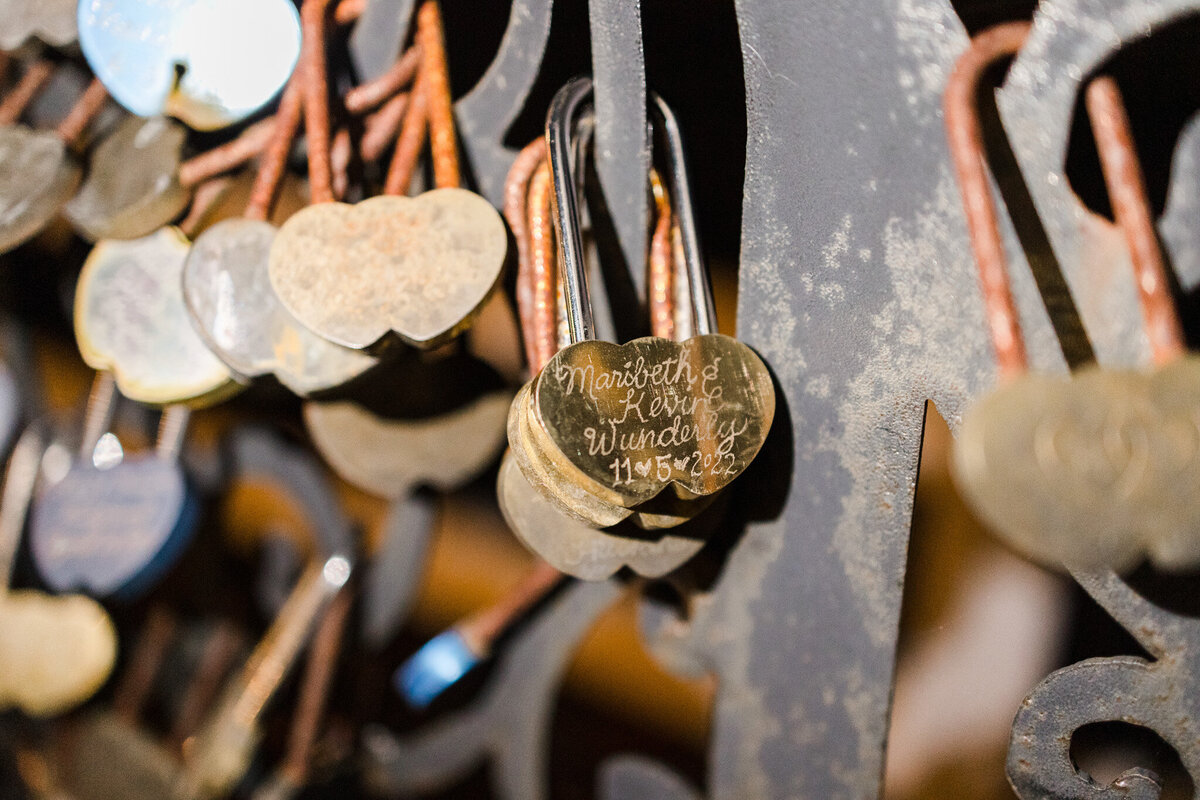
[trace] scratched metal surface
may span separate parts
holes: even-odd
[[[967,35],[948,0],[798,4],[790,0],[736,0],[744,64],[748,124],[739,295],[740,336],[763,355],[779,384],[775,442],[765,449],[741,504],[750,520],[715,580],[695,601],[687,627],[650,608],[644,625],[652,650],[677,672],[711,671],[719,678],[707,784],[699,794],[663,766],[640,758],[613,759],[600,770],[597,791],[608,800],[651,797],[864,799],[879,796],[897,631],[925,400],[932,399],[953,429],[969,401],[993,384],[995,373],[957,189],[947,155],[940,109],[942,88]],[[1196,3],[1045,0],[1027,52],[1014,69],[1000,105],[1013,152],[1057,259],[1037,254],[1040,285],[1054,288],[1047,264],[1059,266],[1102,362],[1132,361],[1144,353],[1137,308],[1118,277],[1126,270],[1119,239],[1096,220],[1081,217],[1079,204],[1061,182],[1062,150],[1079,77],[1123,39]],[[368,739],[376,786],[393,791],[444,786],[488,758],[497,797],[543,799],[547,791],[548,698],[575,641],[618,593],[610,582],[571,589],[505,654],[481,704],[403,741],[377,730]],[[463,142],[483,193],[497,203],[512,156],[503,139],[537,77],[549,30],[551,0],[516,0],[499,55],[479,84],[458,105]],[[607,0],[592,6],[595,79],[623,98],[635,97],[644,70],[635,51],[638,2]],[[1185,288],[1200,278],[1193,224],[1200,134],[1187,129],[1162,228]],[[1035,369],[1064,370],[1066,361],[1008,217],[1000,221],[1010,253],[1014,290]],[[1078,579],[1103,602],[1093,577]]]

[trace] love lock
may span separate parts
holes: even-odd
[[[141,118],[131,117],[122,121],[94,150],[89,159],[87,176],[76,195],[65,205],[63,212],[78,233],[93,242],[103,239],[133,239],[148,235],[173,221],[188,205],[190,194],[179,182],[179,166],[188,131],[182,125],[164,117]]]
[[[12,591],[7,587],[29,507],[32,500],[46,444],[45,438],[35,423],[22,434],[10,457],[0,504],[0,601],[0,709],[14,706],[34,716],[59,714],[87,700],[106,682],[117,657],[117,635],[115,627],[102,605],[85,595],[73,594],[55,596],[31,589]]]
[[[153,585],[179,558],[190,541],[198,514],[197,502],[178,460],[190,413],[186,406],[174,405],[163,411],[154,454],[123,457],[117,464],[106,464],[94,457],[97,437],[85,433],[79,459],[61,480],[44,491],[34,507],[29,531],[31,558],[46,585],[59,592],[81,590],[93,596],[132,600]],[[111,406],[112,397],[96,399],[96,392],[90,402]],[[103,416],[111,411],[98,414],[95,408],[89,408],[89,417]]]
[[[408,186],[385,185],[386,194],[354,204],[334,202],[318,162],[309,161],[313,203],[284,222],[269,249],[269,278],[276,295],[293,317],[318,336],[346,348],[376,351],[397,340],[425,350],[444,344],[470,326],[498,285],[507,253],[507,236],[502,219],[486,199],[460,187],[444,62],[431,66],[426,57],[441,48],[442,32],[436,4],[425,4],[418,14],[418,33],[424,57],[414,92],[421,92],[429,106],[430,138],[437,188],[412,198],[398,195]],[[306,95],[305,113],[309,132],[316,130],[315,119],[327,117],[324,86],[309,86]],[[322,74],[324,66],[321,53],[314,51],[308,74]],[[309,147],[322,154],[328,149],[310,136]],[[314,34],[320,36],[320,15],[312,14]],[[454,162],[453,170],[441,167],[446,160]],[[449,129],[434,128],[437,121]]]
[[[241,121],[270,101],[287,81],[300,53],[300,26],[295,6],[286,0],[178,0],[153,4],[138,0],[93,0],[78,4],[78,41],[88,64],[118,102],[135,115],[148,116],[167,113],[200,130],[216,130]]]
[[[579,78],[560,90],[551,107],[547,130],[548,159],[554,179],[555,218],[570,344],[557,352],[515,398],[507,423],[512,457],[525,479],[560,512],[578,523],[569,529],[586,537],[578,527],[605,528],[629,518],[645,529],[669,528],[686,522],[745,469],[763,445],[774,414],[774,389],[766,367],[750,348],[733,338],[715,333],[715,316],[691,216],[680,134],[668,106],[656,97],[651,108],[667,143],[668,184],[676,204],[695,335],[681,342],[651,335],[620,345],[595,340],[580,235],[576,191],[569,158],[580,132],[590,124],[590,112],[583,107],[591,91],[591,81]],[[511,485],[516,471],[509,466],[501,472],[500,493],[507,517],[521,539],[556,566],[583,578],[605,577],[624,562],[638,570],[640,546],[620,557],[602,547],[571,546],[577,557],[564,558],[552,532],[530,521],[547,518],[544,512],[529,513],[530,495]],[[662,574],[699,548],[683,547],[683,558],[661,559],[662,547],[681,552],[670,537],[646,543],[658,556],[646,574]]]
[[[1086,102],[1114,215],[1129,244],[1147,331],[1157,367],[1152,371],[1082,369],[1068,377],[1029,374],[1022,336],[1009,287],[1003,249],[986,175],[975,97],[984,69],[1019,50],[1028,25],[1013,24],[998,26],[978,36],[948,82],[945,101],[946,123],[969,223],[1003,384],[966,413],[952,455],[953,476],[975,512],[1008,543],[1039,561],[1085,568],[1104,566],[1127,569],[1146,556],[1161,567],[1178,570],[1200,562],[1200,415],[1200,361],[1186,355],[1180,325],[1171,301],[1165,269],[1127,119],[1115,81],[1100,75],[1086,89]]]
[[[78,3],[74,0],[0,0],[0,50],[16,50],[32,38],[36,38],[52,46],[60,47],[72,44],[77,38],[76,16]]]

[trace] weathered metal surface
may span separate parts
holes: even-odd
[[[506,133],[527,99],[538,74],[549,34],[553,0],[513,0],[508,23],[496,57],[476,86],[456,104],[456,118],[464,152],[474,171],[479,191],[499,208],[503,204],[504,180],[518,151],[505,145]]]
[[[364,82],[377,78],[386,72],[398,56],[407,36],[414,0],[369,0],[349,38],[349,51],[360,80]]]
[[[191,247],[182,270],[182,289],[187,310],[197,331],[215,355],[244,380],[271,374],[295,393],[304,396],[340,386],[374,366],[378,361],[370,355],[329,342],[304,327],[287,311],[271,288],[268,272],[268,258],[277,230],[270,222],[247,219],[223,220],[201,233]]]
[[[925,398],[932,397],[953,421],[967,398],[987,385],[991,369],[978,294],[939,121],[940,87],[966,36],[947,3],[908,1],[882,17],[874,4],[807,6],[769,0],[746,0],[737,5],[749,103],[739,308],[743,338],[762,354],[777,378],[779,446],[765,449],[753,492],[765,521],[752,525],[732,552],[710,597],[690,620],[693,637],[676,643],[682,659],[714,669],[719,679],[709,793],[714,797],[780,796],[860,799],[878,794],[912,495]],[[536,57],[503,74],[506,59],[540,50],[537,35],[519,44],[511,37],[460,117],[480,116],[486,92],[504,76],[517,87],[527,87]],[[1054,339],[1029,277],[1018,273],[1016,292],[1036,349],[1051,352]],[[498,138],[466,120],[462,126],[467,152],[499,153]],[[486,194],[498,201],[511,154],[488,175],[485,161],[474,162]],[[504,126],[522,89],[494,97]],[[600,57],[596,72],[641,73]],[[503,796],[524,796],[502,780]],[[703,181],[703,165],[692,165],[696,181]],[[548,2],[532,18],[548,19]]]
[[[1030,375],[1006,383],[978,402],[964,421],[954,453],[955,477],[960,490],[990,527],[1023,552],[1053,567],[1061,562],[1128,569],[1147,558],[1168,569],[1185,569],[1200,561],[1200,507],[1193,498],[1200,481],[1200,434],[1195,421],[1195,400],[1200,394],[1200,362],[1188,357],[1151,372],[1083,368],[1068,379],[1063,376]]]
[[[1090,659],[1059,670],[1038,685],[1022,705],[1014,722],[1007,767],[1009,780],[1021,800],[1157,800],[1162,788],[1153,773],[1138,767],[1129,768],[1106,787],[1077,769],[1070,753],[1073,733],[1092,722],[1122,721],[1151,729],[1176,751],[1185,770],[1194,778],[1200,774],[1200,701],[1200,679],[1195,670],[1194,655],[1200,644],[1200,620],[1168,611],[1140,595],[1115,573],[1106,571],[1072,571],[1073,578],[1151,655],[1151,660],[1130,656]]]
[[[1072,117],[1084,80],[1123,44],[1140,39],[1156,29],[1196,9],[1196,3],[1183,0],[1158,0],[1142,3],[1089,0],[1055,0],[1041,4],[1027,43],[1011,67],[1005,87],[998,93],[997,106],[1030,194],[1098,360],[1106,366],[1145,364],[1151,355],[1140,315],[1130,314],[1137,306],[1132,267],[1120,231],[1085,207],[1073,190],[1064,171]],[[1178,235],[1167,242],[1169,251],[1195,252],[1195,238]]]
[[[204,403],[227,397],[233,389],[232,376],[227,367],[213,355],[193,328],[185,307],[181,275],[190,244],[176,228],[162,228],[151,235],[131,241],[105,240],[94,247],[81,272],[75,295],[74,323],[77,343],[84,361],[94,369],[112,371],[123,396],[149,405],[183,402]]]
[[[271,245],[269,267],[271,283],[280,300],[298,321],[322,337],[343,346],[362,350],[376,345],[390,333],[417,347],[430,348],[442,344],[469,326],[497,284],[506,257],[507,239],[503,222],[492,206],[475,193],[455,188],[441,188],[413,198],[385,196],[374,197],[356,205],[323,202],[304,209],[287,220]]]
[[[87,177],[76,196],[64,207],[64,214],[84,237],[92,241],[108,238],[131,239],[149,235],[162,226],[168,225],[188,206],[190,195],[179,183],[178,170],[187,132],[182,125],[162,117],[143,118],[132,117],[124,120],[91,152]]]
[[[50,131],[35,131],[18,125],[0,126],[0,253],[6,252],[30,239],[48,224],[72,195],[80,179],[80,169],[69,157],[65,145],[57,135]]]
[[[647,93],[640,0],[591,0],[588,4],[595,90],[595,166],[604,203],[610,215],[625,263],[621,278],[630,280],[637,289],[637,297],[644,298],[646,282],[645,261],[647,249],[648,185],[650,146],[646,107]],[[632,309],[623,309],[622,317],[637,318]]]

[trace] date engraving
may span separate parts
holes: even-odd
[[[774,392],[769,374],[760,359],[744,343],[714,333],[679,343],[649,336],[620,346],[600,341],[585,341],[560,351],[535,380],[535,418],[553,446],[547,455],[598,487],[601,499],[628,508],[647,501],[673,483],[689,497],[711,495],[724,487],[745,469],[761,448],[774,415]]]

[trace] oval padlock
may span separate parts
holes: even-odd
[[[713,305],[693,223],[679,129],[669,108],[659,97],[652,97],[651,115],[666,144],[665,166],[669,193],[676,200],[679,238],[689,288],[687,300],[695,334],[682,342],[649,335],[621,345],[596,340],[579,225],[577,187],[571,162],[581,150],[591,126],[590,79],[575,79],[556,95],[548,118],[546,145],[553,182],[566,343],[518,394],[510,410],[508,430],[512,456],[525,480],[558,510],[586,528],[605,528],[631,518],[644,528],[668,528],[684,523],[744,470],[762,446],[774,414],[774,393],[770,376],[758,356],[738,340],[716,333]],[[536,502],[523,487],[512,487],[514,470],[502,472],[501,494],[509,521],[525,543],[560,568],[586,578],[602,577],[626,559],[606,559],[612,566],[566,562],[538,543],[549,530],[532,537],[521,520],[546,519],[545,513],[518,515],[511,506],[525,507]]]

